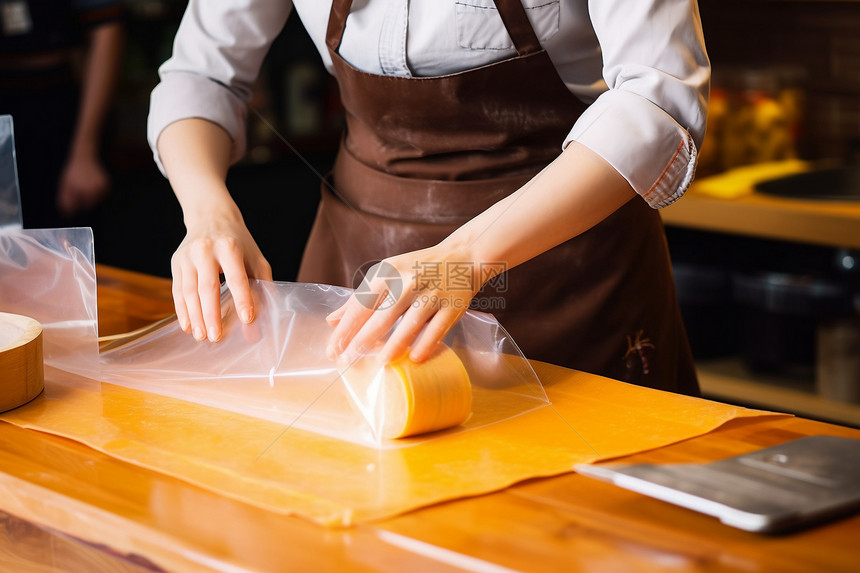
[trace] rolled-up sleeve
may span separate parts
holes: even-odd
[[[271,43],[283,27],[292,9],[291,1],[249,0],[225,2],[206,2],[202,0],[190,0],[176,35],[172,56],[159,67],[159,83],[151,93],[147,129],[147,138],[159,170],[165,172],[157,150],[158,137],[167,125],[182,119],[201,118],[221,126],[230,136],[233,142],[231,162],[237,161],[245,152],[245,117],[254,82]]]
[[[589,4],[590,17],[601,46],[603,61],[603,77],[609,89],[601,94],[578,119],[565,142],[576,141],[586,146],[609,162],[654,209],[667,206],[683,195],[694,177],[697,150],[703,140],[707,113],[710,67],[704,43],[696,0],[591,0]]]

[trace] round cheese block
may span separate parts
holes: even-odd
[[[44,372],[42,348],[42,326],[32,318],[14,314],[0,313],[0,413],[25,404],[37,396],[44,389]]]
[[[406,437],[453,427],[465,421],[471,413],[472,399],[470,379],[465,367],[455,352],[447,346],[442,346],[438,352],[421,364],[416,364],[404,356],[388,364],[385,369],[383,394],[384,402],[381,436],[388,439]]]

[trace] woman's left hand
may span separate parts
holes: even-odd
[[[444,244],[388,258],[371,268],[362,283],[344,305],[329,315],[327,319],[335,328],[329,342],[328,353],[332,358],[341,354],[351,359],[367,352],[400,320],[378,355],[379,362],[385,363],[398,357],[410,348],[409,357],[416,362],[426,360],[433,352],[449,330],[468,309],[472,299],[488,277],[480,277],[483,266],[463,254],[465,251],[449,247]]]

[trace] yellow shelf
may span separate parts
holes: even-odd
[[[702,394],[706,398],[792,414],[856,427],[860,427],[860,404],[853,404],[833,400],[817,395],[811,385],[772,376],[760,376],[749,373],[740,360],[734,358],[697,362],[697,368]]]
[[[781,167],[785,175],[809,170],[809,165],[795,161],[782,164],[766,164],[737,169],[721,174],[697,179],[686,194],[677,202],[660,210],[665,224],[708,231],[728,233],[826,246],[860,249],[860,201],[837,201],[789,199],[753,192],[755,181],[763,181],[778,176]]]

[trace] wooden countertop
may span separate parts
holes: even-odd
[[[300,519],[274,514],[105,455],[75,442],[0,422],[0,569],[13,571],[274,571],[297,570],[402,571],[406,570],[549,571],[855,571],[860,560],[860,514],[800,532],[778,536],[765,536],[732,529],[709,517],[574,474],[525,482],[497,493],[440,504],[387,520],[346,529],[325,529]],[[860,438],[860,431],[798,418],[761,418],[734,421],[707,435],[627,458],[631,462],[667,463],[712,461],[808,435],[825,434]],[[105,329],[136,327],[171,312],[169,281],[99,266],[100,325]],[[135,549],[121,553],[111,548],[131,546]]]
[[[702,230],[745,235],[762,238],[808,243],[816,245],[860,249],[860,201],[822,201],[779,198],[750,191],[734,198],[722,198],[700,191],[712,182],[709,177],[695,181],[683,198],[660,211],[665,224]]]

